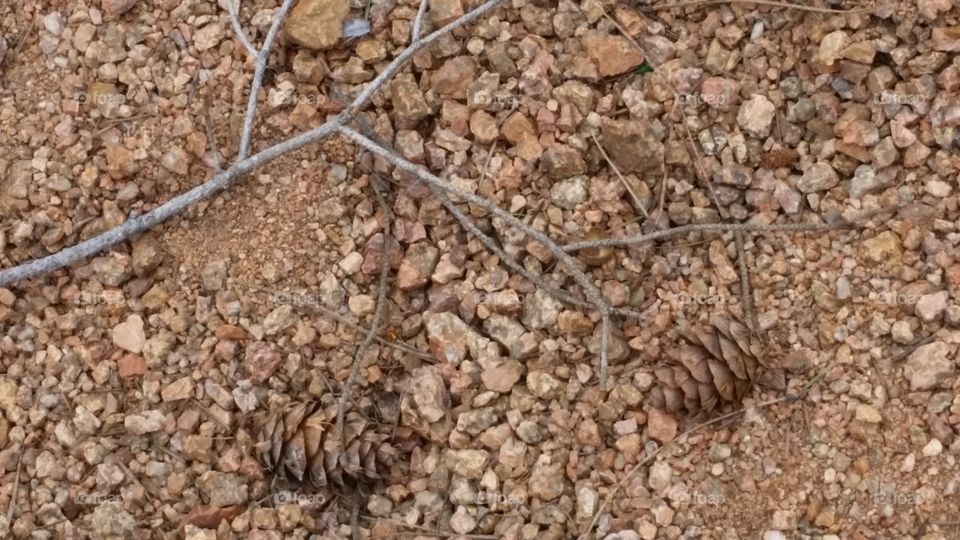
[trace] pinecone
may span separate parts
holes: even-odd
[[[307,482],[316,487],[323,487],[331,483],[341,488],[377,480],[394,464],[398,453],[388,441],[391,436],[381,431],[355,411],[348,411],[345,418],[345,440],[337,427],[337,404],[331,399],[326,403],[315,401],[293,403],[281,410],[269,414],[262,423],[257,447],[260,458],[267,468],[277,474],[301,482]]]
[[[683,329],[680,333],[685,342],[678,346],[674,363],[655,368],[655,386],[651,392],[651,403],[655,406],[673,413],[685,411],[689,413],[708,412],[725,403],[739,403],[755,383],[780,389],[785,387],[783,373],[764,365],[764,347],[759,338],[753,335],[745,324],[728,316],[714,315],[708,326],[695,329]]]

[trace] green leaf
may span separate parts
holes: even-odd
[[[655,69],[646,61],[641,64],[635,68],[635,73],[640,75],[648,73],[652,73]]]

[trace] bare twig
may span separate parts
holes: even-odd
[[[259,56],[259,52],[246,35],[239,18],[239,6],[240,0],[228,0],[228,10],[234,32],[237,38],[250,55],[255,59]]]
[[[545,246],[550,253],[567,267],[575,281],[583,288],[586,295],[598,311],[605,314],[610,314],[610,307],[592,281],[580,268],[580,263],[560,248],[547,236],[486,199],[469,192],[430,173],[381,146],[348,126],[338,126],[339,132],[383,159],[391,163],[398,169],[416,177],[426,183],[485,209]]]
[[[610,504],[614,497],[639,470],[650,463],[667,448],[685,440],[691,435],[705,428],[731,418],[744,414],[747,410],[754,409],[758,410],[793,399],[793,396],[786,396],[770,400],[748,407],[744,407],[708,420],[689,429],[661,446],[635,465],[627,472],[607,495],[580,539],[586,539]]]
[[[918,348],[931,342],[935,339],[936,335],[932,334],[915,340],[909,344],[901,351],[891,357],[888,362],[894,364],[902,360],[914,352]]]
[[[412,26],[411,37],[411,42],[419,39],[422,34],[423,23],[427,9],[428,4],[428,0],[421,0],[419,7]]]
[[[226,433],[230,433],[232,431],[230,426],[225,423],[219,418],[215,415],[211,409],[196,398],[191,398],[192,403],[203,411],[208,417],[223,428]]]
[[[535,285],[551,296],[560,301],[577,307],[589,309],[597,309],[596,305],[590,302],[582,300],[548,283],[540,276],[528,270],[507,253],[489,236],[482,231],[440,190],[435,190],[434,194],[444,206],[461,224],[465,229],[476,237],[485,247],[499,258],[507,267],[521,275]],[[649,316],[650,309],[642,311],[629,308],[623,308],[611,307],[610,314],[634,318],[641,320]]]
[[[342,389],[338,405],[337,420],[337,426],[343,439],[344,448],[347,446],[345,423],[346,409],[350,402],[353,387],[359,374],[364,355],[380,331],[386,301],[390,264],[390,241],[392,214],[386,197],[381,190],[387,187],[378,185],[380,180],[375,176],[371,176],[371,183],[383,215],[383,249],[376,305],[371,325],[363,341],[355,354],[350,374]]]
[[[363,505],[363,498],[359,489],[354,491],[354,507],[351,512],[351,518],[350,522],[351,526],[351,534],[352,540],[361,540],[361,536],[359,526],[360,509]],[[386,266],[386,261],[383,262]]]
[[[4,61],[14,62],[19,56],[19,54],[26,42],[33,32],[39,25],[39,19],[35,19],[26,25],[26,29],[22,31],[18,38],[14,49],[6,54]],[[0,62],[1,67],[4,62]]]
[[[863,8],[847,10],[838,10],[777,1],[773,0],[692,0],[681,2],[661,5],[645,6],[640,8],[645,11],[659,11],[716,5],[735,4],[757,5],[792,9],[817,13],[834,14],[850,14],[865,13],[875,11],[876,8]]]
[[[609,314],[603,314],[601,325],[601,348],[600,371],[600,376],[601,384],[606,385],[607,377],[609,366],[609,346],[611,327],[611,322]]]
[[[497,140],[494,140],[491,144],[484,162],[483,168],[479,176],[479,185],[481,185],[486,178],[488,174],[489,168],[492,158],[494,154],[497,149]]]
[[[589,309],[597,309],[595,304],[577,298],[563,290],[552,285],[541,277],[525,268],[499,246],[496,241],[477,227],[470,218],[457,207],[442,190],[428,184],[430,191],[466,230],[477,238],[488,250],[499,258],[507,267],[516,272],[559,301],[578,307]],[[367,137],[383,147],[392,149],[388,142],[379,138],[369,124],[359,116],[353,117],[360,127],[362,133]],[[643,311],[626,308],[611,308],[611,313],[632,318],[643,319],[649,315],[649,310]],[[496,140],[489,151],[484,169],[478,182],[482,182],[496,144]]]
[[[740,284],[741,304],[747,323],[754,335],[761,336],[754,303],[752,287],[750,281],[750,274],[746,259],[744,232],[737,229],[734,234],[738,263]]]
[[[23,454],[25,447],[22,445],[18,454],[17,465],[13,490],[6,514],[7,514],[7,523],[12,523],[13,514],[15,513],[20,484],[21,463]]]
[[[538,276],[527,270],[502,249],[493,239],[477,227],[475,223],[456,206],[443,191],[435,188],[434,194],[444,206],[461,224],[467,231],[475,236],[490,252],[499,257],[506,266],[522,275],[536,285],[552,296],[563,302],[576,306],[591,309],[596,308],[593,304],[581,300],[558,288],[551,285]]]
[[[274,17],[273,21],[265,39],[256,57],[255,71],[251,84],[237,159],[242,160],[248,156],[250,143],[259,95],[272,46],[287,15],[295,0],[284,0]]]
[[[745,223],[710,223],[685,225],[653,232],[648,234],[629,237],[597,239],[570,243],[562,246],[563,251],[570,252],[593,248],[631,246],[650,242],[693,232],[714,231],[712,232],[731,231],[758,232],[793,232],[838,230],[856,228],[857,224],[844,222],[836,224],[784,224],[760,225]]]
[[[205,125],[205,130],[209,146],[213,155],[214,164],[216,173],[222,172],[222,158],[218,144],[215,136],[215,132],[210,114],[211,106],[211,98],[208,90],[204,95],[204,103],[203,110]]]
[[[634,203],[634,206],[639,209],[646,219],[650,217],[642,202],[632,187],[622,174],[619,169],[603,148],[596,136],[597,135],[591,133],[591,137],[593,141],[603,157],[627,190],[631,197]]]
[[[753,302],[753,293],[750,281],[750,275],[746,260],[744,233],[742,230],[734,230],[734,234],[739,273],[741,309],[750,331],[755,335],[763,339],[759,332],[759,326]],[[687,122],[685,101],[681,106],[682,124],[688,138],[688,142],[696,157],[695,168],[701,163],[702,157]],[[722,218],[726,220],[730,218],[729,210],[721,205],[712,181],[707,174],[703,180],[707,186],[712,200]]]
[[[660,188],[660,192],[658,206],[658,214],[662,215],[664,210],[665,204],[666,189],[668,177],[667,169],[665,159],[661,162],[662,174],[662,179]]]

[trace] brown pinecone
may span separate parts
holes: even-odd
[[[389,470],[398,455],[396,449],[387,442],[390,438],[386,431],[382,432],[355,411],[348,411],[345,418],[345,440],[337,427],[337,404],[331,399],[326,403],[307,401],[293,403],[281,410],[269,413],[262,423],[257,447],[260,458],[267,468],[277,474],[301,482],[307,482],[317,487],[323,487],[331,483],[339,487],[353,486],[378,479]]]
[[[651,392],[651,403],[656,407],[672,412],[708,412],[725,403],[739,403],[755,383],[780,389],[784,387],[783,373],[764,365],[764,345],[742,322],[725,315],[714,315],[708,326],[681,330],[680,334],[685,342],[678,345],[674,361],[669,364],[655,368],[655,385]]]

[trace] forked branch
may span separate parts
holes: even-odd
[[[270,147],[258,153],[248,156],[256,105],[267,59],[282,22],[292,1],[286,0],[277,15],[261,50],[257,51],[242,32],[238,31],[238,38],[246,50],[252,54],[256,51],[257,62],[241,138],[240,152],[236,161],[228,168],[197,187],[177,196],[147,213],[131,217],[122,224],[99,235],[44,257],[27,262],[0,272],[0,286],[21,281],[68,266],[133,237],[149,229],[229,187],[240,177],[286,154],[330,136],[349,116],[341,113],[319,126]],[[492,9],[505,0],[488,0],[481,5],[421,39],[414,39],[408,48],[399,55],[352,101],[347,110],[354,113],[367,105],[374,94],[420,50],[457,28],[461,27]],[[236,6],[232,6],[230,13],[235,30],[241,30]]]

